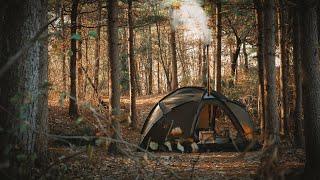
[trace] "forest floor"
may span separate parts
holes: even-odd
[[[257,175],[260,165],[261,152],[257,151],[244,154],[237,152],[219,152],[197,153],[159,152],[147,154],[143,152],[137,152],[134,150],[124,155],[113,156],[109,155],[106,148],[107,144],[93,145],[89,145],[80,141],[68,143],[55,140],[51,140],[49,146],[49,164],[43,170],[39,170],[39,173],[42,178],[55,179],[177,179],[175,178],[187,179],[254,179]],[[80,110],[82,118],[75,120],[69,118],[67,105],[61,105],[58,100],[51,100],[49,103],[49,114],[50,134],[55,134],[61,136],[102,136],[101,128],[109,128],[110,122],[101,115],[100,121],[97,121],[97,113],[87,106],[83,106]],[[144,120],[154,105],[163,95],[147,96],[139,97],[137,101],[138,115],[138,130],[131,129],[126,122],[121,123],[121,128],[124,140],[132,144],[137,145],[140,139],[140,130]],[[304,163],[304,151],[283,147],[280,150],[280,164],[279,171],[285,172],[289,169],[303,168]],[[128,112],[129,98],[122,98],[121,105],[125,112]]]

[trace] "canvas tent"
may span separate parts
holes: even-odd
[[[235,101],[231,101],[221,94],[213,91],[209,95],[205,88],[197,87],[184,87],[174,91],[163,98],[155,105],[147,117],[141,131],[141,136],[140,147],[147,148],[150,142],[156,142],[160,144],[164,143],[169,139],[173,139],[172,131],[178,128],[180,133],[179,138],[189,139],[192,138],[195,142],[199,142],[199,131],[203,129],[215,131],[214,123],[216,115],[215,109],[219,108],[227,116],[231,123],[238,132],[237,135],[247,142],[252,141],[255,128],[254,129],[254,124],[244,106]]]

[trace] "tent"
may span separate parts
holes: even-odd
[[[146,149],[147,149],[151,142],[155,142],[159,144],[163,144],[169,140],[178,139],[190,139],[199,144],[205,142],[200,139],[208,134],[215,134],[215,122],[222,113],[230,120],[230,123],[237,132],[236,138],[242,140],[242,142],[252,142],[255,129],[254,124],[249,114],[246,110],[245,106],[238,102],[230,100],[220,93],[213,91],[209,94],[205,88],[199,87],[183,87],[172,92],[160,100],[153,108],[147,117],[142,128],[141,133],[140,147]],[[212,135],[213,139],[210,143],[218,143],[218,139],[217,136]]]

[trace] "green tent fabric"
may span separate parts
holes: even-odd
[[[255,129],[253,121],[243,105],[235,101],[230,100],[220,93],[213,91],[209,94],[205,88],[199,87],[183,87],[172,92],[160,100],[153,108],[147,117],[142,128],[140,146],[142,148],[147,148],[148,144],[151,141],[161,144],[166,142],[168,138],[172,138],[170,133],[173,129],[178,128],[182,130],[180,137],[186,139],[191,138],[195,139],[197,130],[199,126],[199,119],[202,117],[203,109],[207,104],[222,109],[223,113],[227,115],[243,140],[248,142],[252,140]]]

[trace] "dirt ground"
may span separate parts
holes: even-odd
[[[98,145],[89,145],[85,142],[65,142],[54,139],[50,139],[49,150],[50,163],[44,168],[38,171],[38,177],[49,179],[255,179],[260,165],[261,151],[249,152],[244,155],[237,152],[220,152],[198,153],[176,153],[178,152],[166,153],[162,152],[152,153],[136,152],[134,147],[129,147],[132,151],[123,155],[114,156],[108,155],[105,141]],[[83,105],[80,112],[83,118],[75,120],[68,117],[68,107],[58,100],[49,100],[49,114],[50,134],[56,134],[68,136],[102,136],[109,133],[101,130],[105,128],[109,132],[110,122],[103,113],[94,113],[88,104]],[[140,130],[144,120],[153,106],[164,95],[148,96],[139,97],[137,101],[138,114],[139,118],[138,123],[138,129],[134,130],[129,127],[125,120],[121,125],[122,134],[124,140],[132,144],[137,145],[140,139]],[[296,169],[303,168],[305,156],[302,150],[292,149],[283,146],[280,150],[280,161],[279,172],[285,173],[290,169]],[[129,99],[123,97],[121,106],[124,112],[128,112]],[[97,119],[97,114],[101,115]]]

